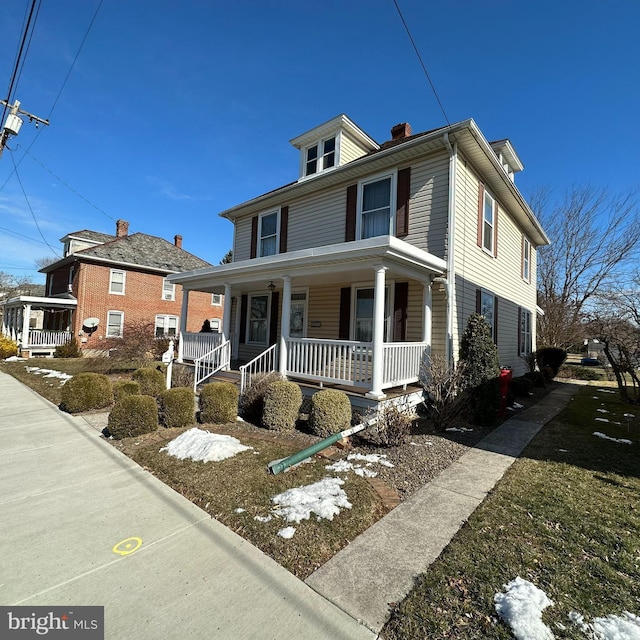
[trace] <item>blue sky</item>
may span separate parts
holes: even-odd
[[[216,265],[232,245],[232,226],[217,213],[298,178],[298,153],[288,140],[343,112],[380,143],[389,138],[390,126],[407,120],[415,133],[446,124],[391,0],[327,0],[322,3],[282,1],[104,0],[51,117],[51,125],[37,130],[29,121],[9,143],[33,214],[28,208],[8,148],[0,158],[0,270],[44,282],[33,260],[51,254],[36,226],[36,220],[47,242],[59,253],[59,237],[84,227],[113,234],[117,217],[130,221],[130,229],[171,239],[177,233],[183,235],[183,248]],[[608,2],[467,0],[428,3],[423,0],[398,0],[451,123],[473,117],[489,140],[510,138],[526,168],[515,181],[525,195],[540,186],[549,186],[559,196],[574,185],[594,184],[618,194],[640,186],[640,135],[636,122],[640,99],[640,3],[634,0]],[[100,0],[43,0],[15,96],[23,109],[42,117],[48,117]],[[5,97],[30,0],[3,4],[3,37],[0,41],[0,91]]]

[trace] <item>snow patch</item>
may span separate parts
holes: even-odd
[[[585,622],[584,616],[578,612],[572,611],[568,616],[572,623],[576,626],[584,633],[594,640],[640,640],[640,618],[636,615],[626,611],[620,616],[612,614],[604,617],[600,617],[596,618],[590,623]]]
[[[239,440],[231,436],[211,433],[195,427],[186,431],[163,447],[160,451],[166,451],[170,455],[182,460],[187,459],[206,462],[213,461],[220,461],[232,457],[241,452],[253,448],[241,444]]]
[[[14,356],[7,357],[5,360],[7,362],[23,361],[26,359],[14,355]]]
[[[309,519],[312,513],[315,513],[318,519],[324,518],[331,520],[340,513],[341,508],[351,508],[352,504],[348,501],[346,493],[340,488],[345,482],[338,478],[328,477],[310,485],[306,485],[290,489],[270,499],[278,507],[274,510],[274,514],[283,517],[289,522],[299,522],[304,519]]]
[[[297,528],[290,526],[281,529],[278,531],[277,535],[285,539],[291,539],[295,533]]]
[[[598,437],[604,439],[619,443],[628,444],[630,445],[633,444],[631,440],[625,439],[621,439],[623,438],[617,439],[606,435],[606,434],[599,432],[593,432],[593,435]]]
[[[473,432],[473,429],[461,427],[449,427],[451,428],[446,428],[445,431],[450,432]]]
[[[599,408],[595,410],[597,411],[604,414],[608,414],[609,412],[608,410],[600,408]]]
[[[233,511],[238,514],[246,512],[246,509],[242,508],[237,508]]]
[[[37,367],[32,367],[26,366],[26,371],[37,375],[41,375],[46,378],[56,378],[62,380],[63,384],[73,376],[56,370],[46,369],[41,368]]]
[[[596,421],[604,422],[605,423],[609,423],[610,421],[608,419],[604,418],[595,418]]]
[[[272,514],[267,516],[254,516],[254,520],[255,520],[262,523],[266,523],[271,521],[273,517],[272,518]]]
[[[498,614],[511,628],[516,640],[553,640],[554,636],[549,627],[542,622],[542,612],[546,608],[554,604],[543,591],[530,582],[519,577],[504,586],[506,593],[496,593],[494,597],[495,607]]]
[[[386,454],[369,454],[365,455],[363,454],[355,453],[347,455],[347,460],[354,460],[363,461],[369,463],[377,463],[390,468],[395,466],[385,458],[387,458]]]
[[[598,392],[614,394],[617,392],[613,390],[611,390],[599,388],[597,390]]]

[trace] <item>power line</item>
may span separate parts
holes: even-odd
[[[81,199],[94,208],[99,212],[111,220],[116,222],[116,219],[111,216],[80,193],[56,174],[39,160],[27,149],[18,144],[17,146],[23,149],[26,154],[48,172],[57,180]]]
[[[395,6],[403,24],[406,32],[408,36],[416,54],[431,88],[441,110],[448,125],[450,125],[450,122],[445,111],[434,85],[432,81],[418,49],[407,24],[397,1],[398,0],[393,0]]]
[[[16,177],[19,183],[26,202],[31,214],[37,229],[44,242],[55,255],[59,257],[58,252],[49,244],[41,230],[34,212],[31,206],[25,190],[21,180],[17,171],[17,167],[13,155],[13,151],[9,149],[13,164]]]
[[[23,234],[18,233],[10,229],[4,228],[5,227],[0,227],[0,231],[1,230],[12,235],[26,239],[39,244],[43,244],[47,246],[49,245],[47,243],[42,241]]]

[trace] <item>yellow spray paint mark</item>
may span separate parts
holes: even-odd
[[[118,543],[113,547],[112,551],[117,554],[124,556],[128,555],[138,550],[142,544],[141,538],[137,537],[130,537]]]

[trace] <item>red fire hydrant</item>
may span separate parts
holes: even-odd
[[[499,381],[500,407],[499,416],[504,417],[506,413],[506,406],[509,387],[512,377],[512,371],[510,367],[502,367],[500,371]]]

